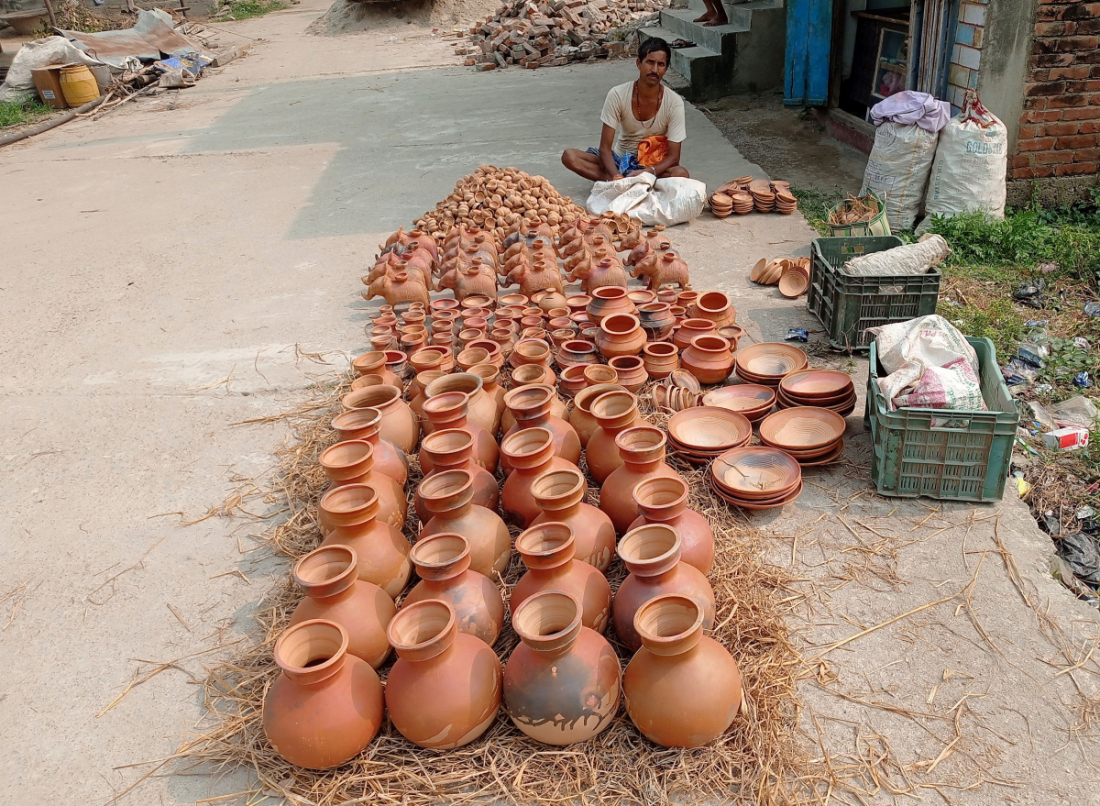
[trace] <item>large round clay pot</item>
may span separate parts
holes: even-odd
[[[340,493],[342,488],[351,487],[369,486],[376,492],[378,499],[377,508],[381,519],[400,531],[404,528],[407,515],[407,500],[399,486],[390,478],[372,471],[359,479],[354,479],[350,483],[330,486],[320,498],[319,519],[323,534],[327,534],[336,525],[341,522],[355,519],[359,514],[363,505],[363,493],[354,491],[346,495]]]
[[[696,336],[681,357],[683,367],[690,372],[703,384],[719,384],[728,377],[733,366],[734,358],[728,341],[720,336],[707,334]]]
[[[609,360],[607,367],[615,372],[615,382],[630,392],[636,394],[649,379],[645,368],[642,359],[635,355],[615,356]]]
[[[483,391],[494,402],[497,420],[505,411],[504,398],[506,391],[499,385],[500,369],[497,365],[489,363],[481,363],[471,366],[468,372],[481,378],[483,383]]]
[[[540,427],[547,428],[553,434],[554,450],[556,455],[574,464],[578,464],[582,449],[579,438],[574,428],[562,418],[551,413],[552,405],[557,395],[552,387],[543,385],[530,385],[509,391],[505,397],[505,403],[517,423],[504,436],[526,428]],[[510,469],[505,462],[505,470]]]
[[[623,644],[633,652],[641,646],[641,640],[634,627],[634,614],[646,602],[661,595],[672,593],[688,597],[698,601],[703,611],[705,629],[711,629],[714,623],[715,601],[713,590],[702,572],[680,560],[680,537],[674,528],[663,524],[648,524],[628,532],[621,540],[616,550],[630,573],[617,590],[612,606],[613,620],[616,632]]]
[[[421,580],[405,597],[402,606],[406,607],[420,601],[435,599],[445,601],[454,608],[459,632],[475,636],[491,646],[495,643],[503,627],[505,616],[504,602],[496,585],[486,576],[470,569],[470,546],[465,537],[452,533],[441,533],[420,539],[410,552],[410,558]]]
[[[426,477],[445,471],[463,469],[473,474],[473,503],[493,511],[499,506],[500,488],[495,477],[473,459],[473,435],[466,429],[445,429],[425,436],[421,444],[420,461]],[[427,523],[432,516],[417,488],[414,494],[414,509],[421,523]]]
[[[332,488],[350,484],[369,484],[377,490],[380,496],[380,505],[386,519],[399,529],[403,528],[407,514],[407,499],[402,485],[397,483],[393,478],[374,469],[374,446],[366,440],[350,440],[332,445],[321,453],[319,462],[326,475],[330,478]]]
[[[380,375],[386,384],[394,386],[403,391],[402,381],[391,371],[386,366],[386,353],[382,351],[371,351],[355,357],[352,361],[352,367],[357,376],[374,375]]]
[[[576,468],[575,464],[555,455],[552,432],[547,428],[537,427],[513,432],[502,441],[501,451],[513,468],[503,486],[501,498],[505,519],[526,529],[542,511],[534,499],[531,490],[535,480],[540,474],[553,470]]]
[[[620,356],[637,355],[646,343],[646,335],[637,318],[629,314],[614,314],[604,317],[600,323],[600,332],[596,340],[596,344],[601,354],[608,359]]]
[[[714,322],[716,327],[720,327],[731,324],[735,321],[736,311],[729,298],[725,293],[717,291],[709,291],[701,294],[697,299],[692,314],[694,318],[704,319]]]
[[[645,425],[628,428],[618,434],[615,441],[623,463],[606,478],[600,489],[600,509],[608,515],[620,535],[626,533],[640,511],[632,496],[633,490],[638,483],[647,479],[662,477],[680,478],[679,474],[665,462],[667,437],[662,430],[653,426]]]
[[[276,752],[290,763],[303,768],[321,770],[336,767],[357,756],[371,741],[380,729],[384,717],[382,684],[377,674],[368,663],[348,653],[349,636],[341,625],[322,620],[311,620],[291,626],[279,637],[274,649],[274,659],[282,671],[267,691],[262,710],[263,727],[268,740]]]
[[[569,416],[569,422],[576,430],[583,446],[587,448],[588,443],[594,433],[600,428],[591,411],[592,404],[602,395],[613,391],[627,391],[617,384],[597,384],[586,388],[577,393],[574,398],[574,404]]]
[[[450,357],[449,352],[443,348],[430,346],[426,346],[419,349],[414,353],[410,354],[409,359],[409,363],[412,368],[414,373],[418,374],[421,372],[431,370],[437,370],[444,371],[442,366],[445,356]]]
[[[586,308],[586,312],[590,322],[598,326],[605,317],[616,314],[634,314],[635,306],[629,299],[627,295],[627,289],[619,286],[605,286],[592,290],[591,299]]]
[[[607,571],[615,551],[616,537],[614,526],[607,515],[599,509],[585,502],[588,486],[583,474],[576,468],[547,471],[536,478],[531,487],[532,496],[542,512],[532,523],[532,527],[548,522],[557,522],[567,524],[573,530],[576,560],[590,564],[601,572]]]
[[[715,553],[715,540],[713,531],[707,519],[697,512],[687,507],[689,492],[688,483],[681,478],[665,476],[647,479],[640,482],[633,488],[631,495],[641,514],[629,527],[631,531],[648,523],[662,523],[675,528],[681,539],[681,560],[707,575],[712,567]]]
[[[398,349],[385,350],[386,358],[386,367],[403,382],[413,373],[409,365],[407,353]]]
[[[397,611],[392,598],[377,585],[358,579],[358,556],[351,546],[333,544],[317,548],[297,561],[293,571],[293,578],[306,595],[293,612],[289,626],[314,619],[323,619],[337,623],[345,629],[349,637],[348,652],[365,661],[376,670],[389,658],[390,648],[386,635],[387,626]]]
[[[714,323],[704,319],[690,318],[682,321],[672,337],[672,342],[682,353],[688,348],[695,336],[713,334],[715,330]]]
[[[649,342],[659,342],[668,336],[676,323],[676,319],[668,303],[660,302],[653,302],[641,305],[638,309],[638,315],[641,326],[645,332]]]
[[[641,607],[635,615],[634,626],[643,644],[628,664],[623,677],[624,698],[630,719],[646,738],[661,746],[687,748],[705,745],[721,736],[732,724],[742,703],[742,687],[738,667],[728,650],[713,639],[703,634],[705,615],[697,600],[671,593],[654,598]]]
[[[321,498],[322,524],[330,530],[320,546],[337,544],[350,546],[356,551],[358,559],[357,574],[359,579],[378,585],[392,598],[396,598],[407,584],[411,571],[411,565],[408,559],[409,543],[400,531],[380,517],[379,494],[372,486],[363,484],[350,484],[331,490]]]
[[[432,598],[402,608],[390,623],[388,636],[399,657],[388,674],[385,696],[386,706],[394,726],[406,739],[419,746],[437,750],[453,749],[472,742],[484,733],[494,721],[501,701],[502,675],[500,663],[491,647],[479,638],[458,631],[455,611],[447,602]]]
[[[424,414],[428,421],[425,425],[425,433],[431,433],[436,430],[457,429],[467,430],[474,439],[474,459],[491,473],[495,472],[499,462],[499,449],[495,438],[483,426],[469,421],[469,396],[461,392],[447,392],[428,398],[424,404]]]
[[[643,349],[642,359],[644,367],[650,379],[655,380],[664,378],[680,367],[679,349],[672,342],[654,342],[646,345]]]
[[[386,385],[384,379],[381,375],[373,374],[369,374],[356,377],[351,384],[351,391],[354,391],[371,386],[382,385]]]
[[[529,385],[544,385],[553,388],[557,386],[557,377],[551,368],[543,365],[525,365],[512,370],[512,391]],[[555,395],[551,402],[551,415],[564,419],[567,415],[567,404],[560,396]],[[514,416],[505,406],[501,419],[501,428],[504,433],[511,431],[516,423]]]
[[[533,739],[549,745],[569,745],[593,738],[610,725],[618,708],[621,686],[621,667],[615,651],[602,635],[582,625],[582,606],[572,595],[549,590],[533,594],[513,614],[512,624],[523,642],[512,651],[504,673],[504,705],[515,725]]]
[[[410,453],[415,446],[420,434],[419,423],[416,416],[410,408],[401,398],[401,392],[395,387],[386,385],[368,387],[348,393],[341,400],[342,405],[348,410],[367,408],[377,408],[382,416],[379,432],[382,438],[386,439],[406,453]]]
[[[609,392],[600,396],[591,405],[591,413],[595,418],[599,427],[593,433],[585,449],[585,453],[589,471],[594,478],[602,484],[612,472],[624,463],[615,443],[615,439],[619,433],[635,425],[648,424],[639,413],[637,396],[623,390]]]
[[[587,365],[574,365],[566,368],[561,372],[558,388],[562,393],[568,396],[574,396],[589,384],[585,376]]]
[[[482,378],[472,373],[453,373],[430,382],[424,393],[428,399],[449,392],[465,392],[469,397],[467,404],[467,417],[469,422],[480,426],[494,437],[499,432],[500,422],[494,399],[485,393]]]
[[[556,355],[556,361],[559,367],[564,370],[571,366],[597,364],[599,360],[597,353],[597,347],[594,343],[584,340],[570,337],[561,344]]]
[[[418,487],[418,491],[432,517],[423,527],[418,540],[440,533],[458,533],[470,542],[471,568],[494,580],[507,569],[511,556],[511,539],[507,526],[495,512],[473,504],[473,484],[474,474],[467,470],[460,469],[437,473],[423,480]]]
[[[575,538],[572,528],[565,523],[548,521],[532,526],[516,538],[515,546],[528,570],[512,589],[509,604],[512,614],[529,598],[540,591],[549,590],[562,591],[576,598],[582,605],[582,624],[602,634],[608,626],[612,599],[610,586],[603,574],[590,564],[575,559]]]
[[[550,345],[544,340],[532,338],[524,338],[517,342],[509,358],[510,365],[515,368],[525,365],[534,364],[549,366],[552,356]]]
[[[380,427],[382,416],[379,410],[372,408],[343,412],[333,419],[332,424],[340,441],[357,440],[364,440],[371,443],[374,448],[374,470],[388,476],[403,487],[408,477],[408,460],[406,454],[388,440],[381,438]]]

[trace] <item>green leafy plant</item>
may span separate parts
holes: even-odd
[[[943,302],[939,304],[937,313],[955,324],[964,334],[979,338],[988,338],[992,340],[996,348],[998,359],[1003,362],[1015,354],[1024,332],[1024,320],[1010,299],[993,299],[982,305],[971,304],[958,308]]]
[[[286,3],[281,0],[240,0],[227,4],[232,17],[237,20],[242,20],[262,16],[268,13],[286,8]]]
[[[18,101],[0,102],[0,128],[32,122],[51,113],[53,109],[36,98],[32,101],[22,102]]]
[[[1051,338],[1050,343],[1050,356],[1044,360],[1045,366],[1040,373],[1040,379],[1053,385],[1071,382],[1074,375],[1081,372],[1088,372],[1091,378],[1095,379],[1100,366],[1100,355],[1096,349],[1083,350],[1070,338]]]

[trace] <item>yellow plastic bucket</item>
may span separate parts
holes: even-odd
[[[99,87],[93,75],[87,66],[83,65],[64,66],[61,70],[60,83],[64,97],[69,106],[76,108],[95,100],[100,97]]]

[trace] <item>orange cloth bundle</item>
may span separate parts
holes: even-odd
[[[638,163],[644,167],[651,167],[658,164],[669,156],[669,142],[666,136],[651,136],[640,141],[638,148]]]

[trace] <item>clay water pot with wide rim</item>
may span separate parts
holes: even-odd
[[[672,341],[679,350],[684,351],[689,348],[693,339],[699,335],[713,335],[717,326],[709,320],[694,318],[683,319],[678,329],[673,334]]]
[[[715,552],[715,537],[708,520],[696,511],[688,508],[689,486],[682,478],[658,477],[641,481],[634,488],[631,494],[641,514],[630,526],[629,531],[649,523],[662,523],[675,528],[681,539],[681,560],[706,574],[712,569]]]
[[[510,365],[514,368],[526,365],[533,364],[548,366],[552,358],[552,352],[549,344],[543,340],[531,338],[524,338],[517,342],[509,358]]]
[[[432,433],[437,430],[456,429],[467,430],[474,439],[474,459],[491,473],[496,471],[499,461],[499,450],[495,438],[483,426],[469,422],[469,396],[461,392],[447,392],[428,398],[424,404],[424,414],[428,422],[424,429],[426,433]]]
[[[599,425],[591,411],[591,406],[601,396],[613,391],[627,391],[618,385],[609,383],[589,386],[575,395],[573,408],[569,415],[569,422],[576,430],[583,446],[587,449],[587,445],[594,433],[599,429]]]
[[[467,403],[467,417],[469,422],[480,426],[494,436],[498,433],[500,424],[496,411],[496,404],[493,398],[484,391],[484,382],[480,376],[470,373],[453,373],[431,382],[425,390],[425,394],[428,399],[449,392],[464,392],[470,397]]]
[[[551,470],[574,469],[576,465],[554,454],[553,433],[548,428],[536,427],[513,432],[502,441],[501,451],[513,468],[502,488],[502,506],[506,519],[526,529],[543,512],[530,493],[534,482],[541,474]]]
[[[655,380],[665,378],[680,367],[679,349],[671,342],[653,342],[644,346],[642,353],[643,365],[650,379]]]
[[[487,356],[487,360],[483,362],[474,362],[477,363],[488,363],[499,369],[503,367],[504,359],[501,346],[498,342],[490,338],[475,340],[468,345],[467,350],[485,349]]]
[[[648,380],[648,375],[641,358],[637,356],[618,356],[609,360],[607,367],[615,371],[616,377],[615,382],[630,392],[636,394]]]
[[[550,368],[539,365],[527,365],[514,370],[512,374],[512,390],[532,385],[544,385],[553,388],[557,386],[557,377]],[[551,403],[551,414],[562,419],[566,419],[567,413],[567,404],[559,395],[555,395]],[[501,428],[504,433],[509,432],[517,422],[511,412],[505,407],[501,420]]]
[[[613,722],[621,695],[621,667],[615,651],[604,637],[582,625],[582,605],[568,593],[548,590],[534,594],[513,612],[512,624],[521,640],[509,658],[504,673],[504,706],[514,724],[528,736],[545,744],[561,746],[586,741],[596,736]]]
[[[402,381],[386,366],[386,353],[381,351],[371,351],[355,357],[352,361],[352,367],[357,376],[372,375],[380,375],[386,384],[392,385],[399,389],[403,389]]]
[[[374,446],[374,470],[388,476],[403,487],[408,477],[408,460],[406,454],[380,435],[381,411],[371,408],[342,412],[333,419],[332,424],[340,441],[357,440],[365,440]]]
[[[587,365],[575,365],[566,368],[562,371],[558,385],[560,391],[568,396],[574,396],[589,385],[585,375]]]
[[[629,314],[613,314],[603,318],[600,323],[600,332],[596,339],[596,344],[601,354],[606,358],[610,359],[619,356],[637,355],[645,344],[647,340],[646,333],[642,328],[637,317]]]
[[[354,379],[351,384],[351,391],[355,391],[372,386],[386,385],[382,375],[372,374],[367,375],[362,375]]]
[[[590,341],[574,338],[570,338],[562,343],[557,351],[556,362],[560,368],[565,369],[571,366],[582,365],[596,365],[599,361],[596,345]]]
[[[742,703],[742,686],[738,667],[728,650],[704,633],[705,612],[695,599],[671,593],[654,598],[638,609],[634,619],[634,628],[641,638],[642,646],[630,661],[623,676],[624,699],[629,718],[646,738],[661,746],[686,748],[703,746],[719,738],[733,723]]]
[[[393,725],[406,739],[419,746],[436,750],[454,749],[474,741],[488,729],[496,717],[501,702],[502,670],[496,655],[490,646],[475,636],[459,632],[455,611],[447,602],[434,599],[417,602],[402,609],[389,624],[388,636],[399,657],[387,677],[385,701]]]
[[[463,429],[444,429],[425,436],[421,443],[420,458],[421,467],[427,477],[439,472],[462,469],[473,474],[473,503],[495,512],[499,504],[500,488],[495,476],[476,462],[473,455],[474,441],[470,432]],[[427,523],[432,516],[418,489],[414,493],[414,509],[421,523]]]
[[[407,354],[404,351],[397,349],[386,350],[386,367],[402,381],[406,380],[412,373]]]
[[[443,368],[444,359],[452,359],[449,363],[453,364],[453,360],[449,350],[435,346],[425,346],[410,355],[409,364],[417,375],[421,372],[429,370],[447,371]]]
[[[704,319],[714,322],[716,328],[731,324],[735,321],[736,311],[726,293],[715,291],[710,291],[702,294],[697,298],[692,314],[694,318]]]
[[[600,509],[608,515],[619,534],[625,534],[640,512],[631,494],[637,484],[645,480],[660,477],[680,478],[679,474],[665,462],[667,437],[661,429],[647,425],[627,428],[616,436],[615,444],[624,463],[612,472],[603,483],[600,492]]]
[[[718,384],[725,380],[729,375],[735,362],[730,343],[725,339],[717,335],[706,334],[694,337],[690,345],[683,353],[681,357],[683,368],[689,371],[703,384]]]
[[[381,352],[396,348],[397,344],[396,336],[393,330],[388,327],[384,328],[374,327],[370,333],[370,344],[374,351]]]
[[[487,363],[489,356],[488,351],[483,348],[467,347],[458,354],[456,361],[461,371],[468,372],[470,367],[482,363]],[[480,343],[480,341],[472,343]]]
[[[515,421],[515,425],[505,433],[505,437],[522,429],[540,427],[550,430],[553,435],[554,451],[556,455],[575,465],[579,463],[582,447],[575,429],[563,419],[551,413],[552,405],[556,397],[553,387],[533,384],[509,391],[505,397],[505,402]],[[504,462],[505,469],[510,471],[508,464]]]
[[[358,578],[379,586],[392,598],[396,598],[407,584],[411,571],[411,565],[408,559],[409,543],[400,531],[380,516],[378,492],[371,485],[353,484],[333,489],[322,497],[320,506],[322,524],[328,523],[328,534],[320,545],[325,546],[337,544],[350,546],[356,551],[358,558],[357,572]]]
[[[617,636],[630,651],[637,651],[641,644],[641,639],[634,627],[634,615],[643,604],[659,596],[671,593],[688,597],[699,603],[704,615],[704,629],[713,628],[716,607],[714,593],[705,576],[696,568],[681,561],[680,556],[681,538],[673,527],[663,524],[648,524],[630,531],[620,540],[617,551],[630,573],[617,590],[612,607],[612,616]]]
[[[620,286],[603,286],[593,290],[591,294],[591,300],[585,309],[589,320],[592,324],[599,326],[605,317],[616,314],[634,314],[635,307],[628,297],[627,289]]]
[[[464,469],[436,473],[420,482],[418,491],[432,517],[422,528],[418,540],[443,532],[461,534],[470,543],[471,568],[494,580],[507,569],[511,556],[511,538],[507,527],[497,513],[473,503],[474,474]]]
[[[623,460],[615,443],[618,434],[635,425],[649,425],[639,414],[637,397],[625,390],[609,392],[598,397],[591,405],[591,413],[596,420],[598,427],[592,434],[585,451],[589,472],[602,485],[614,470],[622,466]]]
[[[611,384],[618,385],[618,374],[614,367],[607,364],[593,364],[585,367],[584,374],[586,381],[589,386],[594,386]]]
[[[346,410],[369,408],[378,409],[382,417],[379,427],[380,437],[388,440],[405,453],[410,453],[415,446],[420,434],[420,427],[416,416],[410,407],[401,398],[401,392],[393,386],[374,386],[348,393],[340,401]]]
[[[348,653],[349,637],[344,627],[330,621],[310,620],[289,627],[276,642],[273,654],[281,672],[265,694],[262,712],[263,727],[269,743],[278,754],[295,766],[316,770],[330,769],[351,760],[369,745],[382,725],[384,717],[382,684],[377,674],[368,663]]]
[[[576,598],[582,605],[582,624],[602,634],[609,624],[612,594],[609,583],[600,571],[588,563],[575,559],[575,534],[567,523],[548,521],[532,526],[516,538],[515,547],[528,570],[512,589],[509,604],[512,614],[528,599],[540,591],[553,590],[564,592]]]
[[[403,607],[425,600],[443,600],[454,609],[459,632],[475,636],[492,647],[504,626],[505,606],[497,586],[486,576],[470,569],[470,545],[464,536],[452,533],[440,533],[420,540],[411,550],[410,558],[421,579],[404,598]]]
[[[499,384],[500,374],[500,368],[494,364],[482,363],[470,367],[468,372],[482,379],[484,392],[494,403],[498,420],[505,410],[504,399],[506,392]]]
[[[358,579],[358,557],[352,546],[330,545],[318,548],[302,557],[294,566],[293,577],[306,596],[295,609],[288,626],[315,619],[323,619],[337,623],[345,629],[349,637],[348,652],[365,661],[376,670],[389,658],[390,648],[386,634],[388,624],[397,611],[392,598],[377,585]]]
[[[353,440],[334,444],[320,454],[319,463],[332,482],[331,488],[352,484],[368,484],[379,492],[381,510],[386,520],[399,529],[403,528],[407,514],[407,501],[403,487],[390,477],[374,469],[374,447],[370,442],[363,440]]]
[[[615,552],[616,533],[609,517],[599,509],[585,502],[588,491],[587,481],[578,468],[547,471],[536,478],[531,487],[532,496],[542,512],[532,523],[532,527],[549,522],[565,523],[573,530],[576,560],[590,564],[601,572],[606,571]]]
[[[669,303],[653,302],[639,307],[637,315],[649,342],[656,342],[668,337],[676,323],[676,318],[672,311]]]

